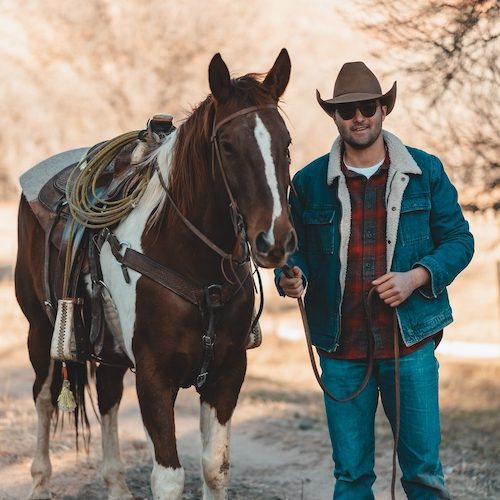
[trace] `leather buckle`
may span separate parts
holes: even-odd
[[[208,375],[208,372],[204,372],[199,374],[196,379],[196,386],[197,388],[201,388],[205,383]]]

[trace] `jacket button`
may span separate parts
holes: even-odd
[[[392,211],[396,211],[396,207],[394,205],[391,209]]]
[[[391,244],[391,240],[389,240],[386,242],[390,245]]]

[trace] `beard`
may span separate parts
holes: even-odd
[[[349,135],[343,138],[344,142],[346,143],[354,149],[358,150],[362,150],[368,148],[373,144],[374,144],[380,135],[381,129],[378,134],[374,133],[369,135],[365,140],[359,141],[353,138]]]
[[[367,120],[369,128],[367,129],[368,133],[362,137],[357,138],[353,134],[351,128],[358,126],[362,126],[363,122],[359,123],[356,125],[347,126],[344,124],[338,127],[339,133],[344,142],[356,150],[360,150],[367,149],[375,143],[382,133],[382,116],[377,112],[374,118],[375,119]]]

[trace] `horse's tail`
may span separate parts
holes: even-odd
[[[94,411],[99,421],[90,389],[89,380],[95,377],[95,363],[91,362],[86,363],[72,362],[66,362],[67,374],[71,389],[76,405],[75,409],[71,412],[74,423],[75,433],[75,443],[77,453],[80,447],[80,437],[83,443],[84,449],[88,454],[91,438],[91,428],[87,413],[86,402],[86,391],[88,394]],[[53,403],[56,409],[55,414],[54,433],[60,425],[62,430],[64,423],[64,418],[60,418],[61,414],[64,415],[59,409],[57,401],[63,383],[62,366],[62,362],[56,361],[54,367],[54,382],[53,387],[56,390],[52,392]]]

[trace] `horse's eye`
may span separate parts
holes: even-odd
[[[289,148],[287,148],[285,154],[287,159],[290,164],[291,162],[291,156]]]
[[[233,152],[233,147],[231,143],[224,141],[221,143],[221,147],[223,151],[227,154],[229,154]]]

